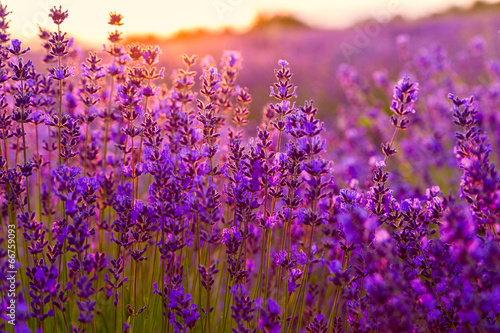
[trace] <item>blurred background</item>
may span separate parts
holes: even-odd
[[[500,4],[495,1],[449,0],[424,0],[418,1],[390,0],[312,1],[292,0],[217,0],[163,1],[143,0],[138,3],[114,0],[103,1],[49,0],[3,0],[11,13],[11,37],[29,43],[32,50],[39,50],[38,25],[51,30],[57,29],[48,16],[50,7],[61,5],[69,11],[69,18],[60,27],[75,39],[84,57],[87,50],[102,51],[102,44],[107,44],[109,12],[116,11],[124,16],[122,31],[125,45],[136,42],[148,45],[159,45],[162,50],[161,66],[169,73],[182,66],[179,57],[182,53],[197,54],[202,58],[209,53],[218,62],[223,50],[239,50],[243,57],[243,69],[240,74],[239,85],[248,86],[254,98],[253,109],[260,111],[269,101],[269,87],[274,81],[273,71],[279,59],[287,59],[294,74],[294,83],[298,85],[299,102],[312,98],[320,108],[320,114],[333,112],[337,105],[347,100],[339,87],[338,72],[339,66],[346,64],[356,67],[361,76],[381,70],[394,82],[401,75],[404,59],[435,45],[443,46],[453,63],[467,67],[464,52],[480,39],[486,48],[484,56],[495,57],[499,52]],[[406,55],[401,54],[401,43],[406,47]],[[164,81],[168,85],[170,78],[167,74]],[[257,119],[261,112],[254,113]]]
[[[411,121],[412,130],[399,135],[396,147],[402,153],[390,162],[399,176],[420,191],[433,184],[439,184],[445,193],[458,183],[460,174],[453,151],[455,129],[451,120],[449,92],[465,97],[475,94],[481,106],[481,125],[491,136],[496,161],[500,161],[500,118],[497,111],[500,103],[500,35],[500,1],[446,0],[352,0],[348,1],[258,0],[220,0],[162,1],[142,0],[138,2],[86,0],[3,0],[11,12],[11,37],[20,39],[33,49],[26,56],[35,62],[38,71],[43,71],[50,65],[42,62],[44,51],[38,35],[40,26],[52,31],[58,29],[48,17],[50,8],[61,5],[69,11],[69,17],[60,28],[74,38],[72,64],[78,72],[89,51],[98,51],[104,65],[112,61],[103,50],[103,45],[108,45],[108,32],[115,29],[108,25],[109,13],[115,11],[123,15],[123,47],[135,42],[161,47],[162,53],[159,66],[165,67],[165,77],[155,83],[170,90],[177,68],[184,68],[179,56],[197,54],[201,59],[192,69],[200,73],[202,64],[218,64],[225,49],[241,52],[243,64],[236,83],[249,89],[253,99],[247,132],[253,136],[262,119],[262,113],[274,100],[269,95],[269,88],[276,80],[274,73],[280,59],[287,60],[294,75],[292,81],[297,87],[297,106],[303,105],[305,100],[313,100],[326,129],[324,133],[334,160],[338,179],[359,179],[369,185],[372,176],[368,166],[381,157],[380,143],[389,140],[392,128],[389,121],[392,92],[395,83],[403,76],[410,76],[420,83],[420,97]],[[397,193],[409,193],[407,188],[395,189]]]

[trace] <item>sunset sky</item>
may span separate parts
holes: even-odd
[[[7,5],[9,10],[13,12],[10,16],[12,38],[27,40],[36,37],[37,24],[51,29],[55,27],[48,17],[49,8],[59,4],[69,11],[69,19],[63,23],[62,29],[79,40],[94,43],[104,43],[109,29],[107,22],[109,11],[116,11],[123,14],[125,23],[122,27],[123,34],[144,33],[152,33],[168,35],[182,29],[201,27],[216,29],[227,26],[242,30],[251,25],[259,13],[286,13],[293,14],[313,26],[335,28],[344,28],[362,19],[401,15],[410,18],[415,18],[447,8],[452,5],[468,7],[474,0],[421,0],[417,1],[399,0],[351,0],[347,1],[329,0],[271,0],[190,0],[184,1],[174,0],[143,0],[135,2],[119,0],[6,0],[0,2]]]

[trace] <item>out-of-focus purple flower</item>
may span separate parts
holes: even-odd
[[[258,322],[258,328],[262,330],[267,333],[278,333],[281,331],[280,318],[281,313],[280,308],[276,301],[271,298],[267,300],[267,307],[263,307],[261,299],[257,300],[256,303],[257,307],[261,310],[260,315]]]
[[[246,333],[251,332],[246,326],[250,323],[254,316],[255,305],[255,301],[251,300],[249,295],[249,291],[242,285],[235,285],[230,291],[233,295],[234,301],[234,305],[231,306],[231,317],[235,320],[237,327],[232,329],[234,333]]]
[[[327,322],[325,321],[325,317],[323,314],[319,313],[314,318],[312,322],[306,327],[306,331],[309,333],[327,333]]]
[[[19,56],[24,54],[28,52],[30,49],[29,47],[24,50],[22,50],[21,45],[21,41],[17,39],[13,39],[11,42],[11,48],[8,48],[8,51],[14,55],[19,57]]]
[[[68,18],[69,15],[67,10],[65,11],[62,10],[62,6],[58,6],[60,7],[58,8],[54,6],[52,9],[50,9],[49,17],[53,20],[54,24],[58,25],[62,24],[65,19]]]
[[[223,229],[221,242],[227,246],[226,252],[228,254],[236,254],[242,241],[242,237],[241,232],[237,227],[232,227],[229,229]]]
[[[52,79],[59,80],[64,80],[70,77],[75,75],[74,71],[74,67],[70,66],[64,66],[60,67],[56,67],[49,69],[49,74]]]
[[[123,20],[123,16],[120,14],[115,13],[117,12],[110,12],[109,15],[109,20],[108,24],[111,25],[115,26],[119,26],[123,25],[122,18]]]
[[[158,63],[159,56],[161,53],[160,47],[156,46],[157,47],[148,46],[143,50],[142,54],[143,60],[146,65],[151,66],[157,63]]]

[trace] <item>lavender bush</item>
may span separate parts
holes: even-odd
[[[468,87],[451,68],[445,50],[439,48],[412,58],[405,53],[410,43],[405,35],[398,38],[405,75],[393,86],[385,70],[374,73],[373,80],[363,79],[353,66],[340,65],[337,76],[349,102],[323,123],[312,100],[302,100],[288,61],[278,61],[269,99],[257,127],[249,118],[252,98],[248,89],[238,84],[243,58],[237,51],[225,51],[219,64],[210,57],[180,56],[184,67],[176,70],[169,84],[159,63],[160,47],[136,44],[122,45],[122,15],[112,12],[108,20],[112,29],[103,52],[91,52],[82,60],[72,39],[63,30],[69,12],[54,7],[49,14],[55,25],[49,30],[39,28],[47,70],[38,71],[29,59],[31,50],[9,36],[7,7],[0,4],[0,176],[2,332],[309,332],[500,332],[500,179],[494,163],[500,149],[498,105],[499,65],[481,58],[481,46],[476,44],[477,66],[484,66],[488,85]],[[468,89],[475,97],[462,98],[448,93],[466,94]],[[13,270],[17,279],[9,280]]]

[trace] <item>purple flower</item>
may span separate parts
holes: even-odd
[[[117,14],[116,12],[110,12],[109,15],[109,20],[108,24],[111,25],[115,26],[119,26],[123,25],[123,22],[120,21],[124,18],[123,17],[121,14]]]
[[[23,50],[21,48],[21,41],[17,39],[13,39],[11,42],[11,48],[8,48],[9,52],[16,56],[19,56],[24,54],[28,52],[30,50],[29,46],[27,49]]]
[[[49,69],[49,75],[52,79],[59,80],[64,80],[70,77],[75,75],[74,71],[74,67],[67,66],[64,66],[60,67],[56,67]]]
[[[241,232],[237,227],[232,227],[229,229],[224,229],[222,232],[222,238],[221,242],[227,246],[226,252],[228,254],[236,254],[242,241],[242,237]]]
[[[58,25],[62,24],[65,19],[69,17],[68,11],[63,11],[61,5],[58,9],[54,6],[50,11],[49,17],[53,20],[54,24]]]
[[[247,333],[251,331],[246,327],[250,323],[254,316],[255,305],[255,301],[251,300],[249,295],[249,291],[242,285],[235,285],[230,291],[234,298],[234,305],[231,306],[231,316],[235,321],[237,327],[231,330],[235,333]]]
[[[156,47],[148,46],[143,50],[142,54],[143,60],[146,65],[151,66],[157,63],[161,52],[160,48],[157,45]]]
[[[315,317],[311,323],[310,323],[306,329],[307,333],[327,333],[327,323],[325,320],[325,316],[320,313],[315,316]]]
[[[279,306],[275,300],[271,298],[267,300],[267,307],[264,307],[261,300],[258,301],[258,303],[261,303],[257,305],[261,310],[260,316],[258,322],[258,328],[263,330],[264,332],[271,333],[279,333],[281,330],[281,326],[279,322],[281,312]]]

